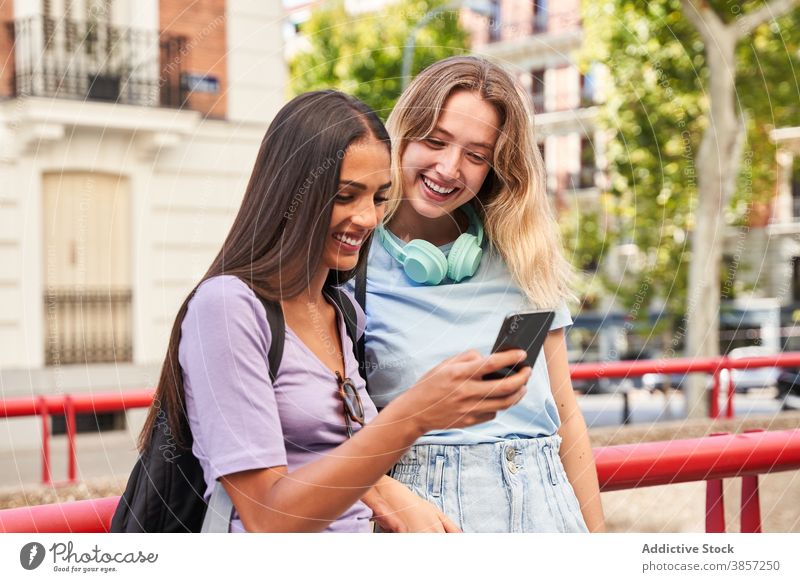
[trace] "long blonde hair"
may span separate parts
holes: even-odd
[[[484,59],[471,56],[457,56],[438,61],[421,72],[402,94],[387,121],[387,127],[392,139],[392,192],[386,220],[390,219],[402,199],[401,159],[408,142],[424,138],[433,131],[445,101],[455,91],[464,89],[476,92],[496,109],[501,121],[491,169],[477,197],[477,210],[482,216],[487,237],[504,260],[515,282],[534,305],[541,307],[556,307],[562,300],[575,298],[571,288],[574,272],[563,253],[559,229],[546,191],[544,165],[534,137],[533,113],[524,89],[501,67]]]

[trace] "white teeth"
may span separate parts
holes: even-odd
[[[448,189],[443,188],[433,183],[423,175],[422,178],[427,187],[428,187],[435,192],[441,194],[446,195],[451,193],[457,189],[455,187]]]
[[[336,239],[346,243],[346,244],[354,246],[360,246],[364,238],[358,239],[339,233],[336,233],[332,235]]]

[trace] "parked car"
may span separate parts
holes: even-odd
[[[603,377],[595,379],[583,380],[572,380],[574,390],[582,394],[611,394],[631,391],[642,387],[642,379],[638,376],[631,376],[627,377]],[[646,352],[640,353],[629,353],[623,354],[621,360],[628,360],[649,359],[650,355]],[[579,360],[575,363],[591,363]],[[596,364],[600,364],[603,362],[590,362]]]
[[[760,367],[762,368],[740,369],[731,369],[731,377],[734,383],[735,392],[747,392],[752,389],[771,388],[776,386],[781,370],[776,367]],[[728,353],[728,359],[738,359],[774,355],[774,351],[762,346],[749,346],[747,347],[735,348]],[[725,371],[720,378],[725,379]]]
[[[800,369],[796,368],[785,369],[778,375],[777,384],[778,393],[777,397],[782,403],[784,409],[800,409]]]
[[[724,390],[730,373],[733,381],[735,391],[741,393],[756,389],[776,387],[781,369],[774,367],[764,367],[760,368],[724,370],[720,375],[722,389]],[[652,373],[643,375],[643,384],[646,389],[652,390],[661,389],[665,384],[674,389],[682,390],[686,381],[687,374],[683,373],[664,374],[660,373]],[[761,346],[749,346],[733,349],[728,355],[729,359],[738,359],[774,355],[773,351]],[[713,379],[709,374],[705,387],[709,389],[713,386]]]
[[[629,391],[635,387],[632,378],[601,378],[590,380],[572,380],[573,389],[577,392],[584,395],[597,394],[612,394]]]
[[[642,387],[650,391],[661,390],[668,388],[678,390],[682,390],[687,377],[687,373],[674,373],[670,374],[658,373],[647,373],[642,376]]]

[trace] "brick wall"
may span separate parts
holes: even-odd
[[[162,39],[166,36],[178,35],[186,37],[185,49],[171,60],[179,59],[181,72],[199,76],[211,76],[219,81],[219,91],[215,93],[196,92],[189,95],[186,107],[203,113],[214,118],[226,118],[227,60],[227,45],[224,0],[195,0],[189,4],[182,0],[160,0],[159,26]],[[174,68],[176,63],[161,62],[162,71],[170,67]]]
[[[0,98],[12,96],[14,92],[14,64],[13,41],[11,30],[11,25],[13,21],[13,0],[0,0]]]

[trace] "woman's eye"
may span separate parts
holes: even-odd
[[[339,203],[348,203],[354,200],[354,196],[344,193],[340,193],[335,196],[335,201]]]
[[[380,195],[376,195],[374,198],[374,204],[377,205],[381,205],[385,203],[389,200],[387,197]]]
[[[438,139],[432,138],[427,138],[424,140],[426,144],[433,148],[441,148],[445,146],[446,145],[444,141]]]
[[[489,164],[489,159],[484,156],[475,152],[469,152],[469,157],[475,161],[484,164]]]

